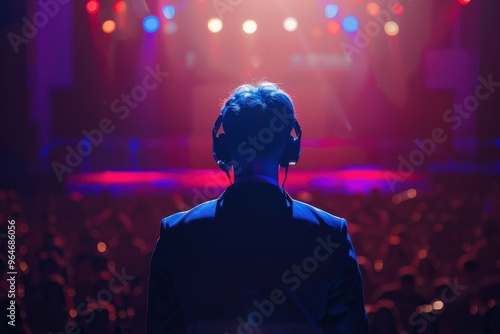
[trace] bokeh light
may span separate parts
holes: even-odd
[[[178,24],[176,22],[170,21],[172,22],[168,22],[164,27],[164,32],[168,34],[175,34],[178,30]]]
[[[328,32],[335,35],[336,34],[340,32],[341,28],[339,23],[334,21],[332,21],[327,24],[327,28]]]
[[[210,32],[215,33],[217,33],[221,31],[223,27],[223,22],[219,19],[217,18],[213,18],[209,20],[207,25]]]
[[[339,11],[339,7],[336,5],[330,4],[325,7],[325,14],[327,18],[333,18],[337,15]]]
[[[119,0],[115,2],[113,6],[113,10],[117,13],[122,13],[126,11],[127,7],[126,2],[122,0]]]
[[[158,30],[160,26],[160,22],[158,18],[156,16],[152,15],[151,15],[144,18],[143,23],[143,27],[145,31],[149,33],[153,33],[157,31]]]
[[[163,16],[167,19],[173,19],[175,16],[175,7],[170,5],[168,6],[164,6],[162,9]]]
[[[107,247],[105,243],[103,242],[99,242],[97,246],[98,251],[102,253],[104,253],[106,251]]]
[[[115,21],[111,20],[106,20],[102,25],[102,30],[106,33],[110,34],[111,33],[116,29],[116,25]]]
[[[458,0],[459,3],[463,5],[465,5],[469,4],[471,0]]]
[[[371,2],[366,5],[366,10],[369,15],[376,16],[380,13],[380,7],[377,3]]]
[[[247,20],[243,23],[242,27],[244,32],[248,34],[252,34],[256,32],[257,28],[257,23],[253,20]]]
[[[391,10],[395,15],[399,15],[403,14],[404,10],[404,6],[403,5],[399,3],[395,3],[394,5],[393,3]]]
[[[389,21],[385,23],[384,27],[384,31],[385,31],[387,35],[392,36],[396,36],[399,32],[399,26],[396,22],[392,21]]]
[[[297,30],[298,26],[298,22],[296,18],[292,17],[287,17],[283,22],[283,26],[286,31],[291,32]]]
[[[98,1],[92,0],[91,0],[86,3],[86,11],[90,14],[96,14],[99,10],[100,5]]]
[[[342,22],[342,26],[345,31],[349,33],[353,33],[357,31],[359,26],[359,23],[357,19],[353,16],[346,16]]]

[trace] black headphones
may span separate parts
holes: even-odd
[[[227,136],[224,132],[216,136],[222,124],[223,120],[222,114],[220,114],[212,127],[212,134],[213,142],[212,151],[214,159],[219,166],[224,172],[228,173],[232,164],[231,159],[231,155],[227,139]],[[293,123],[293,128],[297,137],[290,135],[282,155],[279,160],[280,167],[286,168],[290,165],[295,165],[300,158],[302,130],[298,122],[294,118]]]

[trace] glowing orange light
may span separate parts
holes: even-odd
[[[437,300],[432,303],[432,306],[434,310],[439,310],[443,309],[444,305],[443,301]]]
[[[98,1],[92,0],[91,0],[86,3],[86,9],[89,14],[96,14],[99,10],[100,5]]]
[[[116,23],[112,20],[106,20],[102,25],[102,30],[106,33],[112,33],[115,29],[116,27]]]
[[[332,21],[328,23],[327,28],[328,32],[332,33],[330,34],[335,34],[339,33],[341,28],[339,23],[334,21]]]
[[[366,9],[367,13],[373,16],[377,16],[380,12],[380,7],[377,3],[371,2],[367,4]]]
[[[126,11],[127,7],[126,3],[122,0],[119,0],[114,3],[113,8],[116,13],[122,13]]]
[[[422,249],[418,251],[417,255],[419,259],[423,259],[427,257],[428,253],[427,250],[423,249]]]
[[[75,309],[71,309],[69,312],[70,317],[75,318],[77,315],[77,311]]]
[[[378,272],[380,272],[383,268],[383,261],[379,259],[377,259],[374,263],[374,270]]]
[[[463,5],[465,5],[469,4],[471,0],[458,0],[459,3]]]
[[[98,251],[102,253],[104,253],[106,251],[107,247],[105,243],[103,242],[99,242],[97,246]]]

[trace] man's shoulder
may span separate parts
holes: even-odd
[[[299,201],[293,199],[293,218],[296,220],[302,220],[307,221],[314,224],[323,225],[342,230],[347,228],[347,223],[345,219],[334,215],[327,212],[309,204]]]
[[[213,200],[202,203],[195,207],[189,210],[176,213],[172,215],[162,219],[161,224],[161,230],[165,229],[180,225],[185,224],[194,220],[214,219],[217,204],[217,200]]]

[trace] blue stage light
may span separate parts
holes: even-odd
[[[149,33],[153,33],[157,31],[158,30],[160,26],[160,22],[158,18],[156,16],[152,15],[148,16],[143,20],[143,27],[145,31]]]
[[[333,18],[337,15],[339,11],[339,7],[336,5],[330,4],[325,7],[325,14],[327,18]]]
[[[173,19],[175,15],[175,7],[170,5],[169,6],[165,6],[162,8],[162,12],[165,18],[168,19]]]
[[[357,19],[353,16],[349,16],[345,17],[342,23],[343,30],[349,33],[353,33],[357,31],[359,26],[359,23]]]

